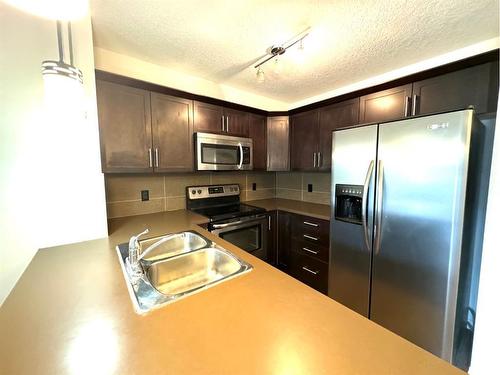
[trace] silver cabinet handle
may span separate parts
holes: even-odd
[[[384,172],[384,168],[382,160],[379,160],[378,167],[377,195],[377,201],[376,208],[377,212],[376,219],[376,228],[375,233],[376,231],[375,246],[375,254],[378,254],[380,252],[381,240],[382,213],[383,197],[383,186]]]
[[[303,224],[308,225],[314,227],[318,227],[319,225],[319,224],[308,222],[309,221],[304,221]]]
[[[314,275],[320,274],[319,273],[319,271],[314,271],[310,269],[305,266],[303,266],[302,269]]]
[[[155,167],[157,167],[158,169],[159,165],[159,152],[158,148],[155,148]]]
[[[319,168],[321,165],[321,152],[318,152],[317,155],[318,155],[317,158],[317,167]]]
[[[407,117],[409,116],[409,112],[410,102],[411,98],[409,96],[405,96],[405,103],[404,116]]]
[[[305,247],[302,248],[302,249],[307,252],[317,255],[319,252],[320,251],[314,251],[309,249]]]
[[[364,234],[365,244],[368,252],[370,250],[369,238],[368,225],[368,219],[366,214],[367,208],[367,203],[369,186],[374,167],[374,159],[369,164],[363,188],[362,205],[362,210],[361,214],[363,230]]]
[[[230,117],[226,116],[226,132],[229,132],[229,118]]]
[[[271,231],[271,216],[268,216],[268,230]]]
[[[224,132],[224,116],[221,116],[221,124],[222,132]]]
[[[318,241],[318,238],[304,234],[303,237],[306,238],[316,241]]]
[[[149,167],[151,168],[153,167],[153,163],[152,150],[151,148],[148,149],[149,163]]]
[[[417,111],[417,105],[418,95],[416,94],[413,95],[412,108],[412,116],[415,116]]]
[[[316,153],[313,153],[313,168],[316,168],[317,157]]]

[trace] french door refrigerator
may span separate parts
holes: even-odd
[[[477,229],[483,215],[479,211],[482,189],[478,181],[485,165],[481,156],[482,124],[475,119],[472,109],[333,131],[332,164],[332,203],[329,292],[332,298],[421,347],[462,368],[467,367],[467,357],[470,352],[475,305],[471,306],[471,296],[474,292],[472,265],[482,245],[482,237]]]

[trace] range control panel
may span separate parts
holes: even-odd
[[[199,186],[193,186],[187,187],[187,191],[188,199],[194,200],[197,199],[213,198],[218,197],[240,195],[240,189],[238,184],[229,184],[227,185],[221,185]]]

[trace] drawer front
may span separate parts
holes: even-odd
[[[292,276],[313,288],[325,294],[328,292],[328,264],[308,256],[293,252],[292,252],[290,272]]]
[[[327,246],[329,245],[329,221],[310,217],[301,215],[294,215],[293,221],[292,232],[294,238],[296,239]]]
[[[315,243],[305,240],[295,240],[292,245],[295,252],[302,255],[306,255],[311,257],[328,263],[329,259],[329,247],[327,246]]]

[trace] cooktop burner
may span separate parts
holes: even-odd
[[[209,218],[211,222],[232,219],[239,217],[255,215],[267,211],[264,209],[246,204],[240,203],[240,192],[239,185],[232,184],[226,185],[192,186],[186,188],[187,204],[187,208],[194,212]]]

